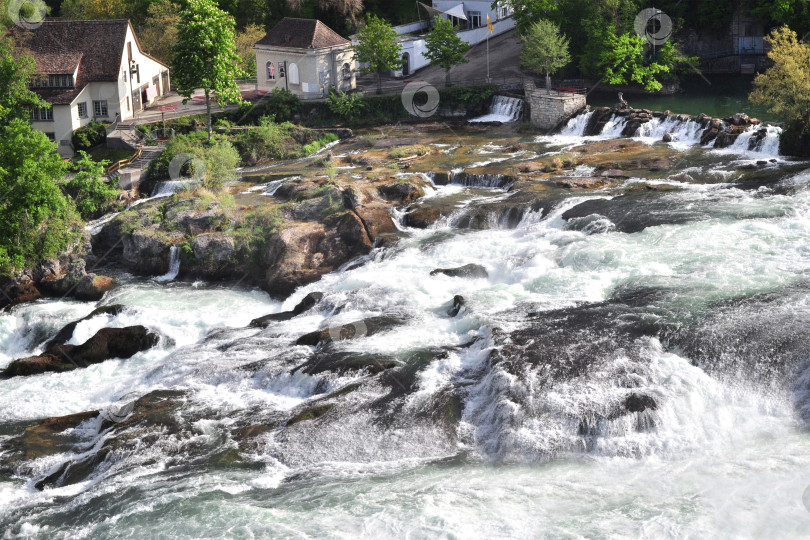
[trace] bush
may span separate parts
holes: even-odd
[[[255,129],[247,129],[239,131],[235,136],[234,143],[242,158],[242,162],[246,164],[254,164],[260,161],[270,159],[282,159],[287,157],[285,139],[289,138],[293,127],[290,123],[278,124],[273,121],[273,117],[266,116],[259,118],[259,127]]]
[[[244,214],[235,232],[242,258],[247,259],[257,256],[264,251],[271,238],[280,231],[283,221],[276,208],[272,207],[261,207]]]
[[[206,132],[197,132],[184,135],[179,135],[168,141],[164,150],[159,157],[150,164],[147,174],[147,179],[151,181],[165,180],[170,178],[170,164],[176,157],[187,154],[181,158],[179,173],[182,177],[194,177],[201,176],[203,186],[214,191],[220,190],[224,184],[237,178],[235,170],[239,164],[240,158],[238,151],[224,136],[215,135],[209,143]],[[194,170],[197,166],[201,170]]]
[[[262,117],[270,116],[280,123],[292,121],[301,108],[301,102],[297,96],[286,90],[277,88],[267,94],[255,104],[246,104],[238,109],[222,114],[230,121],[238,125],[257,125]]]
[[[93,121],[88,124],[74,131],[71,139],[73,146],[76,151],[83,150],[88,150],[106,141],[106,128],[104,123]]]
[[[365,108],[365,105],[360,95],[356,94],[348,94],[331,89],[327,101],[330,111],[337,116],[345,120],[350,121],[359,118]]]
[[[92,219],[100,216],[116,202],[117,189],[104,181],[106,161],[96,162],[83,151],[79,151],[79,159],[74,165],[74,176],[65,186],[66,193],[74,200],[76,208],[83,219]]]

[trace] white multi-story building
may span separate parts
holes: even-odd
[[[50,104],[51,108],[30,111],[31,127],[45,133],[58,144],[60,154],[69,157],[73,155],[71,140],[72,132],[94,120],[106,122],[129,119],[170,89],[169,68],[143,52],[128,20],[91,20],[83,21],[47,19],[37,28],[26,31],[15,29],[14,42],[36,61],[37,73],[29,82],[29,87]]]

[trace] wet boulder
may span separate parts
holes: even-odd
[[[360,218],[353,212],[345,212],[328,217],[323,223],[287,223],[279,233],[273,236],[262,254],[262,262],[267,269],[264,276],[262,287],[273,296],[284,297],[290,294],[298,287],[318,280],[323,275],[332,271],[355,257],[369,253],[372,248],[372,242]]]
[[[463,266],[452,268],[439,268],[429,272],[432,277],[440,274],[452,277],[457,277],[473,279],[488,278],[489,276],[487,270],[481,265],[471,263]]]
[[[129,358],[137,353],[151,348],[158,344],[159,336],[142,326],[132,326],[123,328],[105,328],[101,330],[83,344],[78,346],[68,345],[61,345],[52,347],[45,351],[42,355],[16,360],[10,363],[3,373],[3,377],[23,376],[34,375],[49,372],[62,372],[97,363],[114,358]]]
[[[435,206],[429,205],[419,205],[404,216],[404,223],[406,226],[420,229],[426,229],[442,217],[441,209]]]
[[[191,271],[196,275],[209,279],[220,279],[232,276],[236,269],[237,251],[236,244],[232,236],[222,233],[206,233],[195,237],[191,243],[194,260]]]
[[[423,196],[424,192],[421,187],[408,182],[397,182],[397,183],[381,185],[378,189],[379,193],[384,199],[401,204],[405,204],[413,201]]]
[[[156,231],[149,228],[137,231],[130,235],[124,235],[122,240],[123,244],[123,251],[122,262],[135,273],[143,275],[161,275],[166,273],[169,269],[170,251],[171,243],[168,238],[164,238]]]
[[[451,308],[447,312],[448,317],[456,317],[462,309],[466,304],[466,301],[463,296],[459,295],[455,295],[453,299],[453,304]]]
[[[14,281],[4,286],[0,298],[0,308],[5,308],[12,305],[33,301],[41,297],[42,294],[32,281],[24,282]]]
[[[250,322],[249,326],[254,327],[265,327],[273,322],[289,320],[311,309],[321,301],[323,297],[323,293],[319,292],[313,292],[307,294],[292,310],[268,315],[255,319]]]
[[[297,339],[295,343],[297,345],[315,346],[322,343],[355,339],[369,336],[389,330],[398,325],[402,324],[405,320],[401,317],[391,316],[375,316],[345,324],[314,331],[306,334]]]
[[[64,344],[70,340],[76,327],[79,323],[101,315],[116,316],[124,310],[125,306],[118,304],[102,306],[94,310],[87,316],[72,322],[63,327],[57,334],[46,343],[44,348],[47,350],[53,347]]]
[[[116,283],[114,279],[106,276],[102,276],[94,274],[86,274],[79,282],[76,286],[74,295],[78,300],[96,301],[100,300],[107,291],[111,290],[115,287]]]

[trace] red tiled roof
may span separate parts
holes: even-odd
[[[70,104],[88,82],[115,82],[120,75],[121,63],[129,21],[125,20],[94,20],[82,21],[55,19],[46,19],[41,26],[32,30],[24,30],[12,26],[11,34],[15,43],[28,54],[34,58],[37,64],[37,72],[44,74],[73,74],[78,64],[78,71],[74,88],[47,88],[34,90],[44,99],[53,104]]]
[[[255,45],[304,49],[318,49],[348,44],[351,42],[344,38],[320,21],[315,19],[306,19],[285,17],[263,38]]]

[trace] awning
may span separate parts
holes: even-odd
[[[440,10],[436,9],[431,6],[427,5],[422,2],[418,2],[418,3],[426,12],[432,16],[441,15],[442,13]]]
[[[464,12],[463,3],[461,3],[443,13],[447,15],[458,18],[464,20],[468,20]]]

